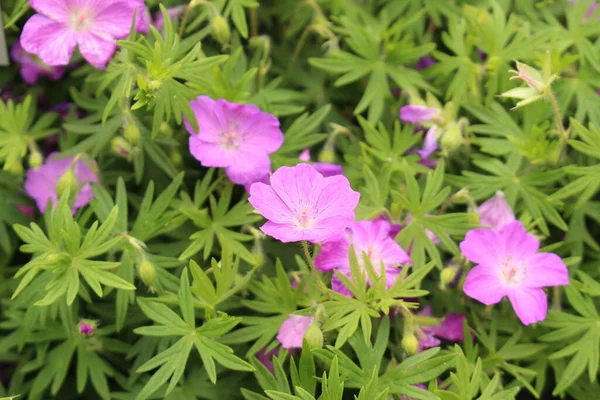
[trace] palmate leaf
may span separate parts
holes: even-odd
[[[390,92],[388,76],[402,89],[409,89],[420,88],[435,92],[435,89],[426,82],[417,71],[403,66],[412,63],[433,50],[435,46],[431,44],[416,46],[408,40],[396,40],[392,43],[388,43],[390,36],[399,34],[403,26],[388,18],[387,14],[383,12],[379,15],[377,26],[373,20],[369,21],[353,20],[345,16],[339,18],[340,27],[336,27],[344,37],[344,41],[349,51],[336,51],[327,58],[309,58],[310,64],[316,67],[335,74],[344,74],[335,81],[334,86],[341,86],[346,85],[368,76],[367,84],[362,97],[355,108],[354,113],[359,114],[368,109],[368,122],[375,123],[382,116],[386,98]],[[387,51],[383,52],[378,51],[384,45]],[[367,17],[363,14],[359,14],[361,19]]]
[[[179,307],[183,318],[164,304],[146,299],[138,298],[138,303],[145,314],[158,325],[138,327],[133,331],[141,335],[165,337],[176,336],[180,337],[175,344],[160,353],[142,365],[137,369],[137,373],[146,372],[159,367],[136,397],[137,400],[145,400],[169,380],[165,394],[169,394],[177,385],[183,374],[192,348],[196,348],[211,381],[215,383],[217,379],[215,360],[226,368],[241,371],[250,371],[255,370],[251,365],[234,355],[233,350],[229,347],[215,340],[233,329],[242,319],[222,316],[208,320],[201,327],[196,327],[193,301],[187,269],[181,273],[179,296]]]
[[[244,199],[229,209],[231,201],[233,188],[232,183],[227,183],[218,200],[211,194],[208,198],[210,205],[210,216],[207,209],[190,208],[186,205],[179,210],[192,221],[200,230],[189,237],[193,241],[184,251],[179,258],[185,261],[202,250],[204,259],[208,258],[212,251],[215,237],[227,245],[232,252],[251,264],[255,263],[254,257],[243,242],[252,240],[254,236],[235,231],[231,228],[253,223],[260,220],[260,216],[251,214],[252,206]],[[201,203],[194,206],[199,207]]]
[[[543,325],[553,329],[553,331],[538,338],[544,342],[557,343],[557,351],[550,355],[549,360],[562,360],[566,357],[572,356],[565,369],[557,375],[557,383],[552,395],[559,395],[563,393],[582,375],[587,371],[588,378],[590,383],[596,383],[598,378],[598,372],[600,361],[600,332],[598,328],[600,321],[600,316],[592,299],[582,294],[574,286],[567,286],[565,292],[570,304],[579,315],[574,315],[570,313],[555,311],[550,311]],[[570,343],[565,348],[564,343]]]
[[[111,250],[122,238],[112,236],[118,213],[118,208],[114,206],[103,225],[95,221],[83,237],[80,227],[73,218],[70,208],[67,206],[68,192],[62,196],[56,209],[48,213],[48,236],[44,233],[38,225],[32,223],[29,228],[19,225],[14,226],[15,231],[25,243],[20,250],[37,255],[18,271],[15,277],[23,277],[13,295],[13,299],[35,279],[40,272],[49,271],[52,277],[45,287],[46,295],[42,300],[37,301],[35,305],[48,306],[65,295],[67,304],[72,304],[78,294],[87,295],[87,291],[80,283],[80,276],[100,298],[103,294],[102,285],[124,290],[136,290],[134,286],[110,271],[119,266],[118,262],[95,261],[94,258]]]
[[[144,107],[148,110],[153,110],[152,137],[156,137],[163,122],[169,122],[173,116],[177,124],[182,125],[184,115],[196,131],[198,126],[189,101],[196,97],[196,91],[187,86],[182,82],[193,82],[206,71],[225,61],[228,56],[205,57],[198,44],[184,54],[180,50],[181,42],[178,36],[174,31],[172,22],[165,8],[161,4],[161,10],[165,22],[164,29],[164,36],[151,25],[152,41],[142,37],[142,43],[131,40],[119,41],[119,45],[140,57],[145,65],[146,71],[145,76],[137,75],[139,90],[134,98],[135,102],[130,108],[134,110]]]
[[[518,201],[522,201],[523,207],[534,219],[543,233],[549,235],[548,222],[565,231],[569,229],[557,210],[561,203],[548,195],[550,185],[564,176],[564,172],[560,170],[546,170],[542,167],[532,168],[523,168],[523,158],[519,152],[511,152],[505,164],[496,158],[478,157],[472,161],[475,166],[489,173],[488,175],[472,171],[463,171],[463,176],[447,176],[446,180],[454,186],[468,189],[475,200],[483,200],[492,197],[496,191],[503,190],[510,205],[515,206]]]
[[[35,109],[32,105],[33,100],[33,96],[28,96],[22,103],[16,104],[10,99],[6,103],[0,99],[0,161],[3,162],[3,170],[9,170],[20,173],[23,169],[22,164],[22,160],[27,153],[29,142],[43,138],[57,131],[51,127],[57,117],[57,113],[46,113],[36,121],[34,123],[35,113]]]
[[[404,165],[404,177],[406,184],[406,192],[392,191],[392,198],[410,214],[410,223],[398,235],[397,240],[405,249],[412,245],[411,260],[416,268],[422,267],[425,263],[426,255],[440,267],[442,266],[440,250],[433,242],[433,236],[437,237],[443,246],[453,253],[458,255],[459,251],[457,244],[452,240],[450,236],[463,236],[466,231],[474,227],[468,213],[446,213],[442,215],[431,215],[447,201],[451,191],[450,187],[444,185],[444,161],[439,163],[434,171],[428,171],[424,188],[422,190],[412,171],[405,160]]]

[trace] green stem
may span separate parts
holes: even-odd
[[[559,133],[564,143],[568,140],[568,134],[563,124],[559,109],[558,104],[556,97],[552,91],[548,88],[547,95],[549,100],[555,117]]]
[[[555,286],[554,288],[553,286],[553,296],[552,309],[558,311],[562,310],[561,309],[561,289],[559,286]]]
[[[330,294],[328,289],[322,280],[318,272],[315,267],[313,259],[309,249],[307,241],[302,241],[302,245],[305,257],[309,265],[309,268],[322,292],[329,298],[331,298]]]

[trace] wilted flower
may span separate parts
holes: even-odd
[[[269,155],[279,149],[283,143],[284,138],[279,126],[279,121],[275,116],[261,111],[255,105],[243,105],[229,102],[223,99],[214,100],[206,96],[201,96],[190,103],[198,122],[199,132],[194,131],[189,121],[185,121],[186,128],[191,135],[189,141],[190,152],[203,166],[224,168],[229,179],[234,183],[243,185],[255,182],[269,174],[271,166]]]
[[[25,205],[15,205],[15,207],[18,211],[27,216],[30,218],[34,218],[35,216],[35,210],[33,206]]]
[[[437,138],[438,127],[435,125],[429,129],[425,135],[423,147],[419,150],[416,151],[416,153],[421,159],[420,163],[425,166],[430,167],[435,167],[437,164],[437,160],[429,158],[439,149]]]
[[[568,269],[560,257],[552,253],[538,253],[540,241],[534,236],[528,233],[520,221],[513,221],[503,226],[498,232],[488,229],[475,229],[468,232],[465,239],[460,245],[461,251],[466,258],[477,265],[468,273],[464,286],[464,292],[469,296],[487,305],[498,303],[507,295],[517,315],[525,325],[544,320],[547,312],[547,297],[542,287],[569,285]]]
[[[38,56],[43,62],[50,66],[67,65],[77,45],[81,54],[90,64],[99,69],[104,69],[116,49],[115,39],[121,39],[128,35],[136,7],[138,17],[136,28],[143,29],[145,8],[143,0],[106,0],[102,1],[92,0],[66,1],[46,0],[29,0],[31,7],[37,12],[26,22],[20,39],[23,49]]]
[[[258,182],[253,184],[250,189],[249,201],[268,221],[260,228],[264,233],[283,242],[308,241],[314,243],[328,239],[341,232],[354,222],[354,211],[360,198],[360,194],[352,190],[348,181],[344,176],[323,177],[313,166],[306,164],[299,164],[293,167],[280,167],[270,178],[270,185]]]
[[[476,209],[480,217],[480,225],[498,231],[506,224],[515,221],[515,216],[502,191],[497,191],[494,196],[483,203]]]
[[[444,318],[442,322],[433,326],[422,326],[420,329],[422,333],[419,338],[419,351],[438,346],[441,344],[440,339],[456,342],[462,342],[464,339],[463,323],[465,319],[464,315],[456,313],[448,313]],[[431,316],[432,311],[430,306],[426,306],[417,314],[421,316]]]
[[[394,241],[391,235],[391,224],[385,220],[379,219],[372,221],[360,221],[356,222],[340,234],[324,242],[321,251],[315,260],[315,267],[324,272],[329,272],[336,270],[351,278],[350,260],[348,255],[351,244],[356,254],[359,265],[364,269],[364,259],[363,252],[367,256],[377,273],[379,273],[382,263],[385,269],[387,286],[392,287],[401,271],[397,266],[401,264],[410,264],[410,258],[400,245]],[[332,288],[338,292],[351,297],[350,292],[335,274],[332,278]]]
[[[72,209],[74,213],[79,208],[87,204],[94,196],[90,183],[98,183],[99,181],[95,171],[84,161],[80,159],[75,161],[75,157],[71,157],[60,159],[54,159],[59,153],[52,153],[43,165],[36,169],[30,168],[27,172],[24,186],[26,193],[35,200],[38,207],[41,212],[45,212],[46,205],[49,199],[55,206],[58,202],[58,194],[59,184],[65,181],[64,176],[73,173],[79,190]]]
[[[302,316],[291,314],[282,324],[276,337],[284,349],[302,348],[302,344],[305,333],[314,321],[314,317],[310,316]]]
[[[64,67],[60,66],[54,66],[54,67],[46,65],[34,55],[23,50],[19,40],[16,40],[11,49],[11,56],[13,60],[20,65],[20,74],[24,81],[29,84],[35,84],[40,77],[47,77],[54,81],[58,80],[63,77],[66,71]]]

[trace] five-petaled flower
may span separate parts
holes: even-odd
[[[468,273],[463,289],[467,295],[487,305],[496,304],[507,295],[517,315],[524,325],[528,325],[545,319],[547,312],[547,297],[542,287],[569,285],[568,270],[561,258],[555,254],[539,252],[539,240],[534,236],[528,233],[520,221],[514,221],[503,226],[498,232],[488,229],[475,229],[468,232],[465,239],[460,245],[461,251],[466,258],[477,265]]]
[[[283,143],[284,138],[279,126],[279,122],[277,118],[269,113],[261,112],[259,108],[253,105],[245,105],[229,102],[223,99],[214,100],[206,96],[201,96],[190,103],[199,125],[199,130],[195,132],[189,121],[185,122],[187,130],[191,135],[189,139],[189,148],[191,153],[203,166],[224,168],[228,177],[233,183],[245,185],[259,181],[269,174],[271,166],[269,155],[279,149]]]
[[[50,66],[68,65],[77,45],[81,54],[90,64],[99,69],[104,69],[117,48],[115,40],[126,37],[129,33],[134,15],[137,9],[136,30],[141,31],[147,28],[148,23],[144,18],[145,8],[143,0],[29,0],[31,7],[37,12],[26,22],[20,39],[23,49],[38,56],[43,62]]]
[[[359,221],[353,224],[342,233],[335,236],[323,243],[322,249],[315,261],[316,268],[324,272],[329,272],[337,270],[351,279],[351,273],[349,255],[349,247],[353,245],[360,268],[364,270],[364,254],[368,258],[375,270],[379,275],[382,265],[385,270],[386,285],[391,288],[401,271],[397,266],[410,264],[410,258],[400,245],[393,240],[391,224],[387,220],[379,219],[373,221]],[[332,288],[339,293],[351,296],[350,292],[335,274],[332,278]]]
[[[321,242],[340,233],[354,222],[354,211],[361,195],[351,189],[348,179],[341,175],[323,177],[313,166],[306,164],[299,164],[293,167],[280,167],[270,178],[270,185],[258,182],[253,184],[250,189],[249,201],[268,221],[260,228],[264,233],[284,242],[308,241],[312,243]]]

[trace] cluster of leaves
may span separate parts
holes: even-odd
[[[292,1],[218,0],[212,1],[146,0],[153,14],[163,13],[164,27],[143,35],[130,32],[104,72],[79,62],[62,81],[25,86],[18,77],[18,65],[0,69],[0,317],[0,398],[20,394],[25,398],[179,399],[216,398],[330,400],[408,398],[428,400],[513,399],[525,391],[535,398],[554,396],[584,400],[599,398],[598,379],[599,354],[600,236],[600,27],[591,0],[508,1],[504,0],[320,0]],[[385,270],[349,250],[351,277],[335,272],[353,296],[322,290],[298,247],[265,238],[245,192],[228,181],[222,170],[202,168],[189,154],[184,120],[199,127],[188,101],[202,95],[255,105],[279,117],[286,142],[272,157],[273,168],[299,163],[298,154],[308,147],[322,161],[340,163],[353,187],[362,193],[356,219],[385,218],[404,227],[395,239],[411,255],[412,267],[404,268],[394,286],[386,287]],[[466,298],[460,289],[469,267],[457,246],[467,231],[479,225],[474,205],[492,196],[501,189],[520,220],[547,245],[543,250],[560,254],[570,268],[571,286],[551,292],[548,319],[534,327],[522,327],[506,301],[491,309]],[[31,218],[15,209],[33,204],[22,192],[26,168],[35,166],[35,158],[54,151],[61,157],[78,155],[95,159],[102,174],[90,204],[73,214],[68,191],[54,207]],[[415,150],[424,144],[424,130],[398,120],[398,108],[423,99],[452,102],[460,117],[469,121],[454,150],[435,155],[436,167],[426,167]],[[426,304],[437,314],[465,313],[464,343],[440,346],[409,356],[401,345],[411,315]],[[560,76],[541,100],[509,112],[514,104],[497,96],[519,85],[508,74],[515,59]],[[300,352],[285,351],[275,337],[289,314],[315,316],[326,345],[315,350],[306,341]],[[2,17],[9,44],[14,42],[31,11],[27,0],[2,2]],[[461,272],[454,285],[440,284],[440,271],[450,264]],[[232,38],[222,44],[212,21],[221,16]],[[67,100],[77,110],[59,118],[51,107]],[[97,327],[92,335],[81,334],[78,323],[83,318]],[[432,67],[417,70],[420,58],[427,56],[436,62]],[[128,142],[127,154],[114,150],[115,139]],[[182,16],[170,19],[166,7],[181,7]],[[433,325],[438,319],[416,318],[416,324]]]

